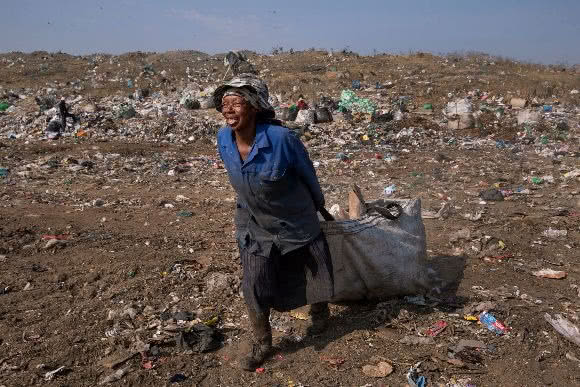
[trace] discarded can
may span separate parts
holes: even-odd
[[[550,105],[543,105],[543,111],[546,112],[551,112],[553,111],[553,107]]]
[[[427,110],[433,110],[433,105],[430,103],[425,103],[423,106],[424,109]]]
[[[531,180],[532,183],[538,185],[543,183],[543,179],[539,177],[532,177]]]
[[[507,333],[509,329],[502,323],[493,316],[493,315],[486,311],[483,311],[479,316],[479,321],[484,325],[491,331],[498,335],[502,335]]]

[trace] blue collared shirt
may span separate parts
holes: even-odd
[[[233,130],[227,126],[218,131],[218,150],[229,176],[230,181],[238,197],[236,216],[236,235],[241,247],[248,248],[256,254],[268,257],[274,243],[283,255],[308,243],[317,237],[321,231],[316,209],[324,207],[324,198],[313,165],[303,144],[289,129],[276,125],[261,123],[257,125],[254,143],[246,159],[242,162],[235,140]]]

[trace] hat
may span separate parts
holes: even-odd
[[[231,88],[244,88],[248,90],[257,97],[257,101],[259,106],[259,115],[264,118],[275,118],[275,112],[269,101],[269,94],[267,85],[264,81],[253,74],[246,73],[238,75],[216,89],[213,95],[214,103],[217,111],[222,112],[222,99],[225,92]]]

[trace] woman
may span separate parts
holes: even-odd
[[[325,327],[329,312],[327,301],[332,298],[333,292],[332,266],[327,242],[320,228],[317,210],[324,207],[324,199],[315,171],[304,146],[294,134],[274,120],[274,111],[268,100],[268,88],[264,81],[251,74],[242,74],[216,89],[214,96],[215,108],[223,114],[227,125],[218,132],[218,149],[237,197],[235,220],[237,237],[243,269],[242,288],[253,332],[253,350],[239,361],[243,369],[253,371],[265,360],[272,348],[272,338],[269,320],[270,310],[286,311],[309,304],[312,324],[309,330],[310,334],[320,333]]]

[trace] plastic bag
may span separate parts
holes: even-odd
[[[349,90],[343,90],[341,94],[341,98],[339,104],[338,103],[340,111],[349,110],[354,113],[358,112],[363,113],[373,114],[376,110],[376,106],[373,102],[368,99],[361,98],[356,95],[353,91]]]

